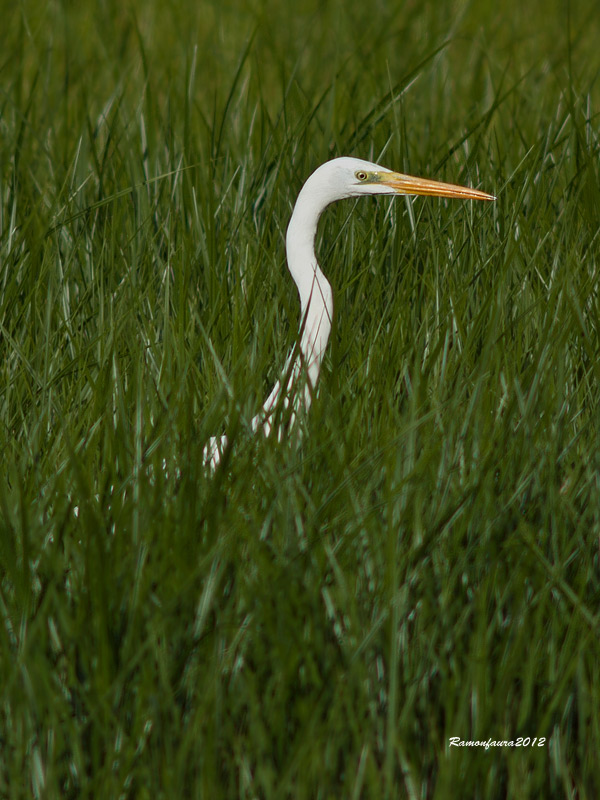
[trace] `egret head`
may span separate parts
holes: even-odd
[[[325,163],[314,172],[308,182],[329,202],[346,197],[369,195],[422,195],[467,199],[494,200],[494,196],[478,190],[397,173],[369,161],[347,157],[341,157]]]

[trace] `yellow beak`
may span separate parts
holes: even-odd
[[[430,180],[393,172],[391,173],[380,173],[379,183],[389,186],[400,194],[409,195],[420,195],[483,200],[495,200],[496,198],[492,195],[472,188]]]

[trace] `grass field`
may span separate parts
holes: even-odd
[[[0,798],[349,798],[596,798],[600,796],[600,297],[600,25],[596,2],[353,2],[305,0],[289,5],[273,0],[67,3],[26,0],[3,4],[0,45]],[[413,174],[471,185],[498,195],[496,203],[369,198],[332,205],[319,227],[318,253],[334,289],[336,319],[317,397],[298,437],[283,442],[250,435],[248,425],[282,368],[299,326],[299,301],[285,264],[284,233],[297,192],[315,166],[336,155],[355,155]],[[227,462],[212,476],[203,468],[202,449],[209,436],[227,431],[233,443]],[[466,741],[513,740],[514,746],[453,747],[450,736]]]

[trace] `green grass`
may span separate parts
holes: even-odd
[[[409,3],[276,2],[80,4],[30,2],[3,3],[0,59],[0,798],[53,798],[595,798],[599,796],[600,708],[600,300],[599,28],[596,3]],[[320,386],[300,440],[252,437],[247,429],[295,341],[299,318],[296,290],[285,268],[284,232],[298,188],[318,163],[342,153],[372,159],[404,172],[478,186],[499,196],[495,204],[381,198],[339,203],[325,213],[317,242],[321,263],[335,290],[336,319]],[[227,463],[212,476],[203,469],[201,449],[209,436],[227,431],[233,443]],[[543,747],[459,748],[448,744],[451,736],[474,740],[546,737]]]

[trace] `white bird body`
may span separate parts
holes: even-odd
[[[291,364],[295,349],[289,354],[283,374],[288,379],[282,407],[288,409],[291,398],[295,400],[289,424],[293,425],[297,411],[302,407],[308,411],[331,330],[333,313],[333,295],[331,286],[319,266],[314,247],[319,218],[325,207],[338,200],[363,195],[393,194],[412,194],[492,200],[493,196],[477,190],[399,174],[371,162],[349,157],[341,157],[322,164],[306,181],[299,194],[288,226],[286,238],[286,252],[289,271],[298,289],[301,307],[300,342],[299,353]],[[259,413],[251,420],[251,427],[255,433],[262,425],[265,436],[269,436],[273,428],[273,418],[279,404],[282,392],[282,383],[279,379]],[[227,436],[211,437],[204,449],[204,461],[213,471],[219,463],[228,443]],[[304,392],[294,394],[296,385],[302,379]]]

